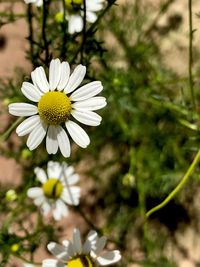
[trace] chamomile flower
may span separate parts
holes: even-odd
[[[43,0],[25,0],[23,1],[27,4],[33,3],[37,5],[35,6],[39,6],[38,7],[42,5],[43,4]]]
[[[71,35],[72,34],[76,32],[81,32],[83,28],[83,0],[65,0],[66,4],[66,11],[67,13],[66,18],[68,21],[68,31]],[[86,6],[86,21],[90,22],[88,23],[93,23],[96,21],[97,17],[96,12],[100,11],[103,7],[103,4],[104,0],[85,0]]]
[[[34,200],[34,204],[40,207],[43,214],[45,217],[51,210],[55,220],[60,220],[64,216],[68,216],[68,208],[66,204],[73,205],[78,205],[80,196],[80,188],[73,185],[79,181],[79,176],[74,173],[74,169],[72,166],[68,166],[64,162],[61,164],[57,162],[49,161],[47,167],[47,175],[44,170],[38,167],[34,169],[37,179],[43,184],[39,187],[34,187],[27,190],[27,195]]]
[[[117,250],[102,253],[106,243],[106,238],[103,236],[99,238],[96,231],[90,231],[88,235],[84,244],[82,245],[81,239],[80,237],[80,233],[78,229],[74,229],[73,236],[73,242],[66,240],[63,241],[63,246],[56,243],[52,242],[47,245],[48,249],[58,260],[53,259],[49,259],[43,260],[42,266],[45,267],[92,267],[96,266],[96,263],[101,266],[106,266],[118,262],[121,258],[120,252]]]
[[[51,60],[49,71],[49,83],[47,80],[43,67],[36,68],[31,74],[33,84],[28,82],[23,82],[21,90],[25,97],[36,103],[35,105],[28,103],[14,103],[9,105],[9,111],[11,115],[27,117],[16,129],[18,136],[23,136],[29,134],[27,141],[27,145],[30,150],[37,148],[46,136],[46,149],[49,154],[56,154],[59,146],[61,152],[64,157],[69,157],[71,149],[70,146],[69,138],[64,128],[66,128],[68,133],[76,144],[83,148],[86,148],[90,142],[89,136],[87,134],[76,122],[72,121],[72,118],[86,125],[93,126],[98,126],[101,121],[101,117],[93,111],[103,108],[106,104],[106,98],[95,95],[99,94],[103,88],[100,81],[94,81],[84,85],[77,89],[82,82],[86,72],[86,67],[80,64],[76,67],[70,76],[70,68],[68,62],[63,62],[61,63],[59,59]]]

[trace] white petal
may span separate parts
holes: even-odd
[[[36,116],[32,116],[23,121],[16,129],[16,134],[17,132],[18,136],[23,136],[29,133],[40,123],[40,119],[39,115],[34,115]]]
[[[90,141],[89,136],[87,134],[79,125],[72,121],[68,120],[65,124],[68,131],[71,137],[76,144],[83,148],[85,148],[89,145]]]
[[[79,230],[75,228],[73,232],[73,242],[74,250],[77,254],[81,254],[82,250],[82,245],[81,241],[80,232]]]
[[[64,246],[58,244],[54,242],[50,242],[47,246],[48,250],[56,257],[60,260],[67,261],[69,258],[69,256],[67,252],[67,248]]]
[[[86,125],[92,126],[96,126],[100,125],[102,118],[97,114],[91,111],[84,111],[72,110],[72,112],[71,113],[74,118],[80,122]]]
[[[76,186],[72,186],[74,187],[67,187],[63,189],[61,197],[63,201],[70,205],[74,205],[75,206],[79,204],[80,194],[80,188]]]
[[[60,80],[61,76],[61,63],[59,59],[53,59],[52,61],[51,59],[49,70],[49,78],[50,90],[52,91],[56,89]]]
[[[86,13],[86,20],[91,23],[94,23],[97,19],[97,15],[93,12],[88,10]]]
[[[50,259],[45,259],[47,260],[43,260],[42,263],[42,267],[65,267],[66,265],[66,264],[56,261],[58,260]]]
[[[68,166],[66,162],[64,162],[62,163],[64,172],[66,177],[68,177],[73,174],[74,174],[75,171],[73,166]]]
[[[63,215],[64,217],[68,215],[68,209],[65,204],[64,204],[62,200],[58,199],[55,204],[55,206],[53,210],[53,216],[55,220],[60,220],[62,217]]]
[[[62,243],[66,248],[68,252],[69,257],[71,258],[76,254],[74,250],[74,247],[71,241],[65,240],[63,240]]]
[[[72,104],[72,107],[77,110],[97,110],[102,108],[106,106],[107,102],[106,104],[106,99],[103,97],[94,97],[90,98],[86,100],[76,102]]]
[[[59,179],[61,177],[62,173],[62,167],[59,162],[49,161],[47,167],[47,173],[49,178],[54,178]]]
[[[42,205],[41,210],[44,216],[47,216],[51,209],[51,207],[47,200],[45,201],[43,201]]]
[[[45,124],[41,123],[35,127],[33,131],[29,134],[29,136],[27,140],[27,145],[30,150],[33,150],[38,147],[44,138],[46,134],[47,128],[47,126]]]
[[[86,254],[91,253],[89,252],[93,249],[92,248],[96,243],[98,236],[96,231],[92,230],[89,233],[83,246],[83,253]]]
[[[57,126],[57,138],[59,147],[61,152],[64,157],[69,157],[70,155],[70,151],[71,151],[69,139],[65,131],[61,126]]]
[[[62,62],[61,67],[61,77],[58,85],[57,88],[59,91],[63,90],[67,84],[69,79],[70,73],[70,67],[68,63],[69,62]]]
[[[39,101],[41,97],[41,93],[38,89],[37,87],[36,87],[32,84],[28,82],[23,82],[21,90],[25,97],[26,97],[30,100],[34,102],[39,102]]]
[[[97,241],[95,245],[95,247],[94,251],[96,255],[99,255],[101,253],[105,246],[107,239],[107,238],[103,236],[101,237],[97,240]]]
[[[57,133],[56,128],[55,126],[51,125],[50,125],[48,129],[46,140],[46,147],[48,154],[56,154],[58,149]]]
[[[104,255],[100,257],[100,256],[96,259],[100,266],[101,265],[103,266],[112,264],[118,262],[121,258],[120,252],[117,250],[109,252],[108,252],[104,254]]]
[[[41,92],[45,93],[49,91],[49,84],[47,80],[45,72],[43,68],[44,67],[38,67],[31,73],[33,82],[34,82],[41,91]]]
[[[70,97],[71,100],[74,101],[80,101],[88,99],[100,93],[103,89],[102,83],[99,81],[94,81],[92,82],[87,84],[81,87],[74,92],[72,94]]]
[[[80,64],[80,65],[77,66],[74,70],[70,77],[67,85],[64,90],[65,93],[70,93],[76,89],[81,83],[83,80],[86,73],[86,67]]]
[[[44,196],[40,196],[40,197],[34,199],[34,204],[37,206],[41,206],[45,200],[45,197]]]
[[[8,106],[9,108],[9,113],[16,116],[29,116],[34,115],[38,113],[38,111],[37,107],[31,104],[25,103],[13,103]]]
[[[80,180],[80,178],[78,174],[74,174],[70,176],[68,176],[63,173],[63,176],[61,180],[63,182],[69,186],[70,185],[72,185],[76,183]]]
[[[87,10],[92,11],[96,11],[94,12],[100,11],[103,7],[103,1],[86,0]]]
[[[28,197],[32,198],[36,198],[42,196],[43,196],[43,190],[39,187],[35,187],[28,189],[27,193]]]
[[[66,18],[68,21],[68,31],[70,34],[74,34],[76,32],[81,32],[83,28],[83,20],[81,16],[79,15],[69,15],[71,16],[66,16]]]
[[[42,184],[46,182],[47,181],[47,177],[45,171],[42,169],[38,167],[37,166],[34,170],[34,172],[37,178]]]

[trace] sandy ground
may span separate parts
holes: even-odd
[[[179,14],[182,18],[182,23],[178,30],[170,32],[167,38],[161,38],[160,41],[158,36],[156,36],[162,48],[163,55],[166,55],[165,60],[167,65],[178,73],[183,76],[187,74],[187,65],[188,55],[187,51],[188,41],[188,24],[187,1],[177,0],[171,6],[166,15],[158,20],[158,25],[161,27],[165,26],[168,22],[169,17],[173,14]],[[24,19],[19,19],[17,22],[0,27],[0,78],[11,77],[14,75],[15,69],[17,67],[21,67],[30,73],[31,67],[26,58],[25,50],[29,47],[25,40],[27,36],[27,27]],[[174,245],[172,241],[169,241],[166,247],[166,252],[168,256],[172,258],[177,262],[179,267],[196,267],[198,262],[200,262],[200,234],[195,232],[191,226],[187,227],[184,232],[177,231],[176,239],[180,246],[184,248],[187,253],[183,253]],[[20,181],[21,172],[20,168],[13,159],[8,159],[4,157],[0,156],[0,183],[13,182],[14,179],[18,184]],[[195,15],[193,20],[194,26],[197,30],[194,35],[194,43],[195,49],[198,49],[200,38],[200,20]],[[66,223],[68,227],[71,231],[75,219],[73,213]],[[200,12],[200,5],[198,0],[193,1],[195,13]],[[17,12],[22,12],[24,7],[23,3],[18,3],[16,7]],[[200,201],[200,193],[196,198],[194,203],[199,210],[199,205]],[[156,9],[157,5],[160,1],[156,0],[154,1],[150,0],[155,6],[155,17],[156,15]],[[38,260],[42,259],[43,255],[43,252],[38,254]],[[126,3],[126,0],[122,0],[117,3]],[[135,264],[128,267],[137,267]],[[0,11],[2,11],[2,7],[0,3]],[[2,120],[6,120],[5,114]],[[198,53],[195,59],[199,58]],[[16,262],[13,259],[13,264]]]

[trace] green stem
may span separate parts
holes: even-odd
[[[3,141],[7,140],[10,135],[12,132],[16,127],[23,119],[24,118],[20,117],[13,123],[12,124],[8,129],[7,129],[5,133],[1,135],[0,140]]]
[[[200,159],[200,151],[199,149],[193,161],[188,169],[186,173],[179,183],[171,193],[165,198],[163,202],[162,202],[158,205],[153,208],[146,213],[146,218],[147,218],[155,212],[159,210],[168,204],[168,203],[182,188],[187,181],[197,165],[199,163]]]
[[[188,0],[189,19],[189,64],[188,68],[189,78],[189,85],[191,93],[191,97],[194,111],[196,110],[195,98],[194,94],[193,81],[192,71],[193,59],[193,51],[192,47],[193,37],[193,32],[192,15],[192,0]]]

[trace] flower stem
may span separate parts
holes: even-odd
[[[155,212],[159,210],[168,204],[169,201],[180,191],[191,175],[198,163],[199,163],[200,159],[200,151],[199,149],[193,161],[189,167],[186,173],[178,184],[175,188],[164,200],[164,201],[147,212],[145,216],[147,218]]]
[[[188,66],[189,82],[189,87],[190,87],[192,103],[194,111],[196,110],[196,106],[194,93],[193,80],[192,70],[193,62],[193,51],[192,47],[193,37],[193,32],[192,15],[192,0],[188,0],[189,19],[189,62]]]
[[[10,135],[12,132],[21,121],[22,123],[23,118],[21,117],[20,117],[13,123],[12,123],[10,127],[0,136],[0,140],[3,141],[7,140]]]

